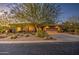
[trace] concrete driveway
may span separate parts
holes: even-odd
[[[57,34],[53,34],[52,36],[57,39],[60,39],[64,42],[70,42],[79,41],[79,35],[74,35],[63,33],[59,33]]]

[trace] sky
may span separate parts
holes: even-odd
[[[79,16],[79,4],[75,3],[77,4],[72,3],[74,4],[71,3],[71,4],[64,3],[66,4],[60,4],[61,6],[61,10],[62,14],[60,18],[62,21],[63,19],[63,21],[68,19],[69,17],[74,16]]]
[[[79,16],[79,4],[77,3],[73,4],[75,3],[69,3],[71,4],[65,3],[61,4],[60,3],[61,8],[61,12],[62,12],[61,16],[58,18],[63,21],[68,20],[66,19],[72,16]],[[9,9],[7,5],[9,4],[1,3],[0,4],[0,10],[4,10],[2,9],[6,10],[10,10]]]
[[[2,9],[7,10],[8,10],[8,4],[4,3],[0,3],[0,10],[4,10]]]

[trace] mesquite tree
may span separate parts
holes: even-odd
[[[15,15],[13,16],[21,21],[25,21],[23,22],[28,21],[34,24],[36,29],[37,32],[40,28],[42,31],[42,27],[41,26],[43,25],[47,25],[56,23],[57,19],[58,15],[59,17],[60,11],[60,5],[56,4],[44,3],[25,3],[21,4],[14,4],[10,5],[12,15],[13,14]]]

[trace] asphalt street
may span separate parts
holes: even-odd
[[[53,43],[29,43],[23,44],[25,43],[21,44],[23,43],[19,44],[0,44],[0,55],[72,55],[79,54],[79,42],[70,42],[66,43],[68,42],[60,43],[62,42],[56,43],[57,42]]]

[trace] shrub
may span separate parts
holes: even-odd
[[[79,34],[79,29],[75,29],[75,34]]]
[[[38,29],[37,33],[36,31],[36,36],[44,38],[43,37],[48,36],[48,34],[44,31],[40,29]]]
[[[18,36],[14,35],[9,38],[13,39],[16,39],[17,37]]]
[[[25,37],[29,37],[30,35],[27,34]]]
[[[35,35],[35,32],[30,33],[33,35]]]
[[[57,40],[51,36],[47,36],[49,37],[45,37],[44,40]]]
[[[0,38],[6,38],[8,36],[1,35]]]

